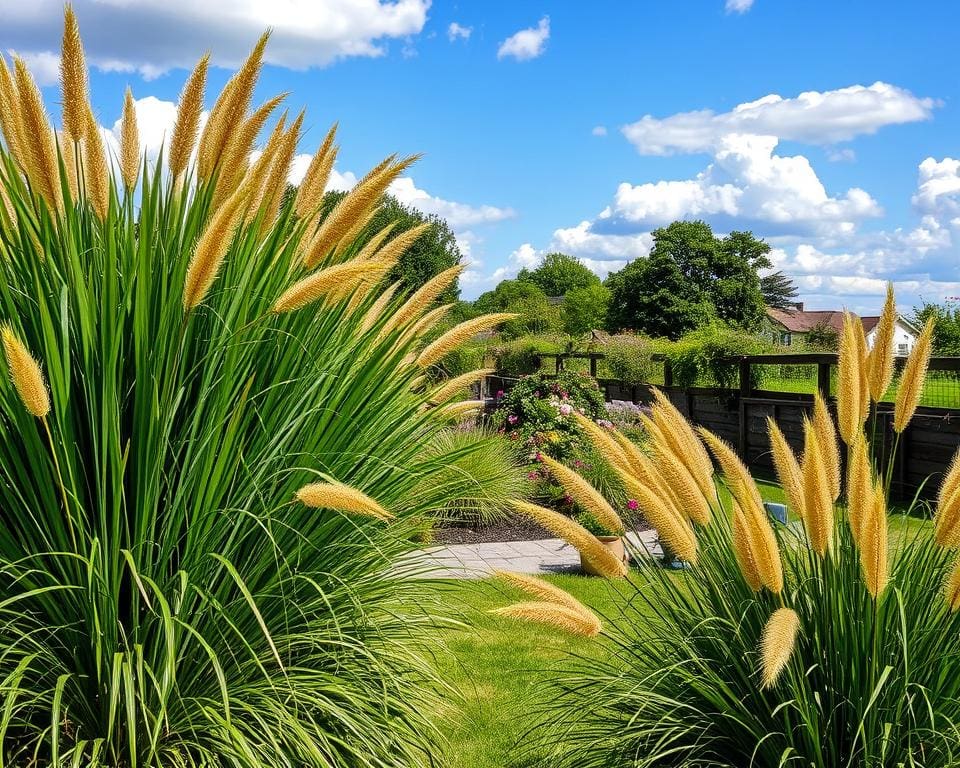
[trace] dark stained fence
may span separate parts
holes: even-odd
[[[837,362],[836,354],[751,355],[729,359],[729,364],[739,366],[739,389],[703,388],[683,388],[674,386],[669,364],[665,362],[663,390],[682,413],[694,423],[706,427],[729,442],[752,470],[772,471],[772,464],[767,429],[767,417],[773,418],[795,450],[802,451],[804,418],[811,415],[813,403],[813,394],[752,389],[751,367],[756,366],[815,366],[817,387],[826,395],[830,395],[831,369]],[[942,476],[960,445],[960,388],[958,384],[956,407],[919,406],[909,426],[899,438],[893,470],[893,493],[898,498],[911,498],[918,492],[926,498],[935,494]],[[882,467],[886,467],[896,439],[893,429],[893,402],[880,402],[866,425],[881,458]],[[597,379],[608,402],[619,400],[642,404],[650,403],[652,385],[627,383],[609,379]],[[930,363],[931,379],[936,382],[960,380],[960,358],[933,358]],[[589,358],[591,371],[595,373],[603,353],[566,353],[542,356],[555,359],[554,369],[558,372],[564,370],[565,361],[574,358]],[[515,379],[492,376],[485,383],[485,392],[490,397],[498,390],[508,390]],[[904,364],[900,358],[898,369]]]

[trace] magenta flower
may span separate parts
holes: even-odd
[[[584,462],[578,459],[573,462],[574,467],[577,468],[581,468],[584,466]]]
[[[510,414],[507,419],[508,423],[512,425],[516,424],[519,420],[517,416],[513,414]]]
[[[495,395],[496,399],[502,399],[504,395],[504,391],[502,390],[498,390]]]
[[[640,507],[637,501],[633,499],[629,499],[627,503],[628,510],[635,511]]]

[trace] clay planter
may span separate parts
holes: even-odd
[[[616,536],[598,536],[599,541],[620,561],[626,563],[627,559],[623,538]],[[598,576],[603,575],[595,569],[580,555],[581,569],[585,574]]]

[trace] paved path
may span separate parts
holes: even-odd
[[[435,578],[465,578],[470,579],[485,578],[496,569],[533,574],[564,573],[580,573],[580,560],[578,551],[561,539],[543,539],[541,540],[435,546],[421,550],[404,563],[413,571]],[[656,534],[653,530],[627,534],[634,548],[642,553],[645,547],[652,555],[662,554],[656,543]]]

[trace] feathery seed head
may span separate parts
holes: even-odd
[[[492,575],[519,590],[529,595],[545,602],[564,606],[574,611],[584,612],[588,610],[586,606],[566,591],[538,577],[501,570],[494,570]]]
[[[210,57],[209,52],[201,58],[184,85],[180,95],[168,156],[168,166],[174,180],[186,171],[196,144],[203,107],[206,79]]]
[[[888,557],[887,512],[884,489],[881,483],[875,483],[872,492],[872,499],[861,526],[860,541],[861,562],[865,584],[869,593],[875,600],[882,594],[889,580]]]
[[[440,407],[437,411],[444,417],[450,419],[456,419],[478,411],[484,408],[485,404],[484,400],[468,400],[449,403]]]
[[[627,571],[626,565],[614,555],[592,534],[572,519],[552,510],[524,501],[514,500],[510,503],[519,513],[533,520],[578,550],[585,560],[600,573],[608,578],[618,578],[626,575]]]
[[[138,177],[140,158],[140,148],[139,135],[134,101],[131,89],[128,87],[125,94],[121,123],[120,162],[121,177],[127,190],[131,190],[136,186]]]
[[[91,111],[88,111],[88,128],[83,141],[84,174],[87,196],[96,215],[103,222],[106,218],[109,210],[110,194],[110,172],[102,135],[99,127]]]
[[[935,530],[937,543],[941,546],[950,549],[960,547],[960,449],[955,454],[948,470],[944,476],[939,490],[937,504],[937,511],[935,519]]]
[[[636,501],[639,509],[647,521],[657,532],[659,536],[679,558],[694,565],[698,562],[697,539],[691,524],[673,502],[669,494],[664,493],[661,488],[653,488],[638,480],[633,475],[621,474],[621,479],[629,496]]]
[[[873,486],[872,471],[869,458],[866,437],[861,435],[850,445],[849,451],[847,487],[847,507],[849,523],[855,543],[859,546],[861,533],[864,522],[869,516],[873,500]]]
[[[866,389],[865,346],[860,320],[849,313],[845,313],[843,327],[841,334],[838,365],[838,386],[837,411],[840,433],[845,443],[850,444],[861,430],[868,414],[868,400],[865,396]]]
[[[893,358],[896,321],[896,308],[893,285],[888,282],[885,303],[875,332],[873,345],[868,355],[867,368],[867,376],[871,397],[874,402],[879,402],[890,385],[893,376],[894,362]]]
[[[682,512],[694,522],[701,525],[709,524],[712,514],[709,500],[705,498],[698,484],[681,458],[662,444],[655,444],[653,465],[665,484],[672,488],[678,501],[678,505]]]
[[[630,462],[623,449],[609,430],[602,427],[591,419],[575,410],[573,414],[575,421],[588,437],[592,444],[604,459],[615,469],[629,474],[632,470]]]
[[[0,56],[0,127],[10,153],[21,170],[29,176],[35,175],[31,172],[29,163],[30,159],[24,132],[22,117],[20,113],[20,99],[14,78],[1,53]]]
[[[63,209],[63,200],[61,192],[59,168],[53,130],[49,121],[38,86],[22,58],[14,56],[15,83],[19,101],[17,110],[20,115],[22,127],[22,137],[27,158],[27,170],[31,183],[38,191],[50,208],[61,213]]]
[[[465,321],[450,329],[424,348],[417,359],[417,364],[424,369],[438,362],[449,353],[471,339],[479,333],[489,330],[506,321],[517,316],[513,313],[493,313]]]
[[[732,532],[732,547],[742,574],[749,587],[756,593],[763,587],[751,545],[746,517],[740,505],[735,501],[732,501],[733,509]]]
[[[586,637],[595,637],[601,632],[601,625],[599,619],[591,612],[576,611],[566,606],[548,602],[524,602],[493,610],[493,614],[522,620],[546,624],[575,635]]]
[[[767,423],[773,460],[777,475],[786,497],[789,507],[801,518],[805,517],[803,476],[795,454],[773,417],[767,417]]]
[[[589,483],[577,473],[563,464],[546,455],[542,455],[543,462],[559,485],[585,510],[591,514],[604,527],[618,534],[622,534],[625,529],[622,521],[617,513],[601,494]]]
[[[901,377],[894,409],[894,431],[901,434],[912,418],[921,398],[932,348],[933,334],[936,320],[931,316],[927,321],[909,356]]]
[[[441,404],[445,403],[468,387],[494,373],[495,369],[487,369],[473,370],[450,379],[439,386],[431,392],[428,399],[432,403],[437,404]]]
[[[397,281],[386,288],[374,302],[367,311],[361,323],[359,330],[360,334],[365,334],[380,320],[400,286],[400,282]]]
[[[335,122],[328,132],[313,158],[298,189],[295,201],[295,210],[297,217],[303,219],[313,216],[320,205],[337,154],[337,150],[333,143],[338,126]]]
[[[349,291],[371,275],[382,276],[390,266],[376,261],[367,261],[359,262],[355,260],[346,263],[329,267],[300,280],[284,292],[273,305],[271,311],[276,314],[297,310],[335,292],[339,294],[346,286]]]
[[[960,557],[955,562],[955,563],[945,583],[944,588],[945,598],[951,612],[955,612],[960,609]]]
[[[762,660],[762,687],[766,689],[773,686],[786,667],[794,649],[799,628],[799,617],[795,611],[784,607],[776,610],[770,617],[764,627],[762,634],[760,648]]]
[[[372,258],[381,245],[395,228],[399,222],[395,220],[390,222],[377,232],[373,234],[357,255],[356,258],[360,260],[365,259]]]
[[[87,114],[89,110],[89,99],[88,76],[83,47],[76,18],[72,6],[68,3],[65,8],[60,71],[62,94],[62,116],[64,132],[71,141],[76,142],[83,140],[88,129]]]
[[[28,411],[37,418],[43,418],[50,412],[50,401],[45,381],[39,365],[9,325],[4,325],[0,330],[6,362],[11,380],[21,400]]]
[[[839,498],[841,485],[841,469],[840,452],[833,420],[830,415],[824,399],[818,391],[814,396],[813,424],[817,432],[818,441],[822,452],[826,471],[826,477],[830,490],[831,500],[835,501]]]
[[[313,508],[327,508],[386,521],[391,520],[394,516],[372,498],[357,489],[338,483],[314,483],[303,486],[296,494],[296,498],[306,506]]]
[[[248,189],[244,184],[213,215],[198,240],[185,277],[183,300],[184,312],[188,312],[203,301],[216,278],[233,237],[239,218],[242,205],[245,201]]]
[[[826,464],[816,428],[809,420],[804,419],[805,447],[802,466],[804,482],[804,503],[805,513],[804,522],[811,546],[818,555],[824,556],[832,544],[833,522],[833,506]]]
[[[447,288],[453,284],[464,269],[464,265],[458,264],[439,273],[429,280],[412,294],[407,300],[392,316],[381,331],[381,338],[391,332],[408,324],[428,310]]]

